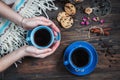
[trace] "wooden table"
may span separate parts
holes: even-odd
[[[49,80],[47,79],[52,80],[120,80],[120,5],[120,0],[111,0],[112,4],[112,10],[111,14],[108,15],[100,18],[105,20],[104,27],[108,27],[112,28],[112,29],[109,36],[96,36],[95,34],[91,34],[91,38],[89,39],[87,34],[88,32],[88,28],[91,26],[95,26],[93,25],[99,26],[100,24],[92,22],[91,25],[87,26],[81,26],[79,23],[83,16],[87,16],[85,14],[81,13],[81,12],[78,8],[77,13],[74,17],[73,15],[75,21],[73,27],[69,29],[63,29],[56,20],[56,15],[57,17],[58,12],[63,11],[63,4],[56,2],[56,5],[59,6],[59,10],[58,11],[54,11],[49,13],[50,19],[52,19],[60,29],[61,31],[62,37],[61,44],[57,50],[54,54],[44,59],[26,58],[24,59],[22,64],[17,64],[19,65],[18,68],[15,68],[14,65],[9,68],[5,71],[1,73],[0,78],[0,80]],[[97,51],[99,56],[99,60],[96,68],[91,74],[81,77],[80,77],[73,75],[67,71],[63,64],[63,56],[65,48],[71,43],[78,40],[87,41],[94,45]],[[89,6],[89,4],[90,0],[88,1],[85,0],[83,7]],[[93,15],[89,16],[92,17],[93,17]]]

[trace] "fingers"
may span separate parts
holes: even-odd
[[[33,18],[35,19],[46,22],[50,22],[50,20],[42,16],[38,17]]]
[[[60,41],[57,41],[52,47],[52,49],[51,47],[52,51],[42,54],[35,56],[38,58],[44,58],[54,53],[54,52],[58,47],[60,45]]]
[[[32,46],[28,46],[26,49],[26,52],[35,54],[36,55],[37,55],[48,52],[52,51],[50,48],[44,49],[41,50],[36,48]]]
[[[38,24],[36,26],[42,25],[46,26],[50,26],[53,30],[55,36],[57,36],[57,32],[61,32],[60,31],[54,23],[49,20],[45,20],[47,21],[49,22],[46,22],[41,20],[36,20],[36,24]],[[39,19],[39,17],[35,17],[38,18]],[[44,17],[43,16],[43,18],[44,18]]]
[[[60,44],[60,41],[55,41],[57,42],[53,44],[51,48],[53,52],[57,49]]]
[[[52,52],[46,52],[48,53],[41,54],[34,56],[37,58],[44,58],[52,54]]]
[[[42,22],[44,22],[44,23],[39,25],[42,25],[49,26],[54,30],[57,32],[61,32],[60,31],[56,25],[54,24],[55,23],[50,20],[46,18],[41,16],[42,17],[37,17],[33,18],[36,19]],[[43,24],[45,23],[46,21],[46,24]],[[45,25],[48,24],[49,24],[49,25]],[[50,24],[51,24],[52,25],[50,25]]]
[[[47,22],[42,21],[38,20],[40,21],[37,20],[35,21],[37,25],[36,26],[42,25],[46,26],[50,26],[52,24]]]
[[[57,32],[55,31],[53,31],[54,35],[57,36]]]
[[[54,24],[55,23],[51,21],[51,26],[50,27],[57,32],[60,32],[59,28]]]
[[[58,41],[50,48],[52,49],[48,49],[38,50],[37,48],[36,52],[35,50],[33,56],[37,58],[44,58],[50,55],[55,52],[55,51],[58,47],[60,45],[60,41]]]
[[[60,32],[60,31],[56,25],[54,24],[55,23],[50,20],[46,18],[41,16],[42,17],[37,17],[26,19],[24,19],[23,24],[24,29],[28,29],[26,30],[33,29],[33,28],[38,26],[41,25],[48,26],[52,28],[54,30],[52,31]]]
[[[50,48],[46,49],[41,49],[43,50],[38,49],[35,51],[36,55],[42,54],[52,51],[52,49],[48,49]]]

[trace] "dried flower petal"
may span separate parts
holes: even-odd
[[[86,21],[85,24],[88,25],[91,23],[88,21]]]
[[[102,18],[102,20],[100,20],[100,23],[103,24],[105,22]]]
[[[85,22],[83,21],[82,20],[81,25],[85,25]]]
[[[97,22],[97,18],[95,17],[93,17],[92,20],[96,22]]]
[[[83,21],[87,21],[89,19],[87,17],[83,17],[82,19]]]

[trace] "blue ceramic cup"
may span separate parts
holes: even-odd
[[[64,55],[64,59],[63,61],[65,62],[63,62],[68,71],[75,75],[82,76],[86,75],[92,72],[95,68],[98,61],[98,57],[97,53],[95,49],[92,45],[87,42],[81,41],[77,41],[68,46],[66,50],[65,51]]]
[[[57,36],[54,36],[53,30],[49,27],[47,26],[39,26],[33,29],[34,30],[29,30],[27,34],[26,40],[29,45],[35,46],[35,47],[40,49],[44,48],[48,48],[56,41],[60,40],[61,38],[59,37],[61,37],[59,32]]]

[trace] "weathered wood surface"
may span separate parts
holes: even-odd
[[[19,64],[18,68],[16,68],[13,66],[12,66],[1,74],[0,78],[2,79],[0,80],[49,80],[47,79],[52,80],[120,80],[120,5],[120,0],[111,0],[112,4],[112,10],[111,14],[108,15],[100,18],[105,19],[106,23],[105,21],[104,27],[111,27],[112,29],[109,36],[101,36],[91,35],[91,39],[89,39],[87,35],[88,31],[87,31],[90,26],[98,25],[100,24],[93,23],[89,26],[84,26],[84,27],[79,24],[82,17],[86,15],[82,13],[78,10],[77,14],[74,17],[75,20],[74,25],[72,28],[68,29],[67,30],[62,28],[56,20],[56,15],[57,17],[58,12],[63,11],[63,4],[56,2],[56,5],[59,6],[59,10],[58,11],[54,11],[49,13],[50,19],[52,19],[60,29],[62,34],[62,38],[60,47],[57,50],[54,54],[44,59],[25,58],[22,64]],[[97,51],[99,56],[99,60],[96,69],[90,74],[82,77],[78,77],[71,74],[67,71],[63,65],[63,53],[66,47],[71,43],[78,40],[80,40],[87,41],[94,45]],[[87,0],[85,0],[86,2],[84,2],[83,7],[88,6],[88,4],[87,2],[91,2]],[[104,47],[101,46],[104,45]]]

